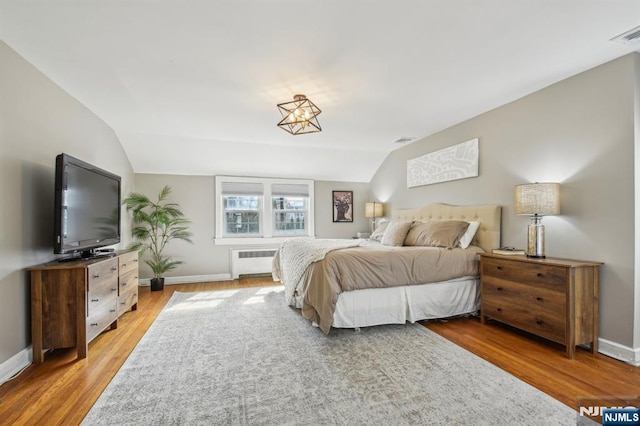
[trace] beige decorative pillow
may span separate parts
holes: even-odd
[[[408,232],[404,241],[404,246],[426,246],[452,248],[458,245],[460,239],[467,229],[470,224],[465,221],[434,221],[424,223],[416,222]]]
[[[382,245],[393,246],[402,246],[406,236],[413,223],[412,221],[402,222],[394,221],[390,221],[385,231],[381,241]]]
[[[370,236],[369,239],[381,242],[382,238],[387,227],[389,223],[388,221],[384,220],[385,221],[380,221],[374,231]]]

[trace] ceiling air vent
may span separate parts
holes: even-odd
[[[611,39],[613,41],[629,45],[640,46],[640,25],[630,30]]]
[[[395,143],[393,144],[403,144],[411,142],[417,139],[416,137],[402,137],[393,142]]]

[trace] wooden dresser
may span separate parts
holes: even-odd
[[[576,345],[589,344],[592,352],[596,354],[598,347],[598,279],[600,262],[582,261],[550,258],[542,259],[527,258],[526,256],[508,256],[482,253],[480,262],[481,270],[481,320],[484,324],[487,318],[493,319],[555,342],[565,345],[567,356],[573,360]]]
[[[28,268],[31,276],[31,310],[33,361],[39,363],[44,361],[44,350],[71,347],[77,347],[78,358],[87,358],[88,343],[107,328],[117,329],[118,317],[128,310],[136,310],[138,297],[138,251],[122,251],[109,257],[63,262],[56,261]]]

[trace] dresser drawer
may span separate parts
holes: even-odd
[[[118,316],[123,314],[135,305],[137,306],[138,298],[138,269],[139,263],[137,250],[120,255],[120,259],[119,263],[120,271],[118,290]]]
[[[102,262],[91,265],[87,268],[87,272],[89,280],[88,282],[89,286],[89,291],[99,283],[103,281],[117,280],[118,276],[118,258],[113,258]]]
[[[128,273],[132,271],[137,271],[139,262],[138,257],[138,251],[131,251],[133,252],[126,253],[119,256],[119,273],[121,276]]]
[[[553,290],[566,291],[566,284],[568,281],[568,269],[563,267],[504,259],[483,258],[482,263],[482,274],[485,276],[495,277],[507,280],[526,283],[549,288]]]
[[[125,275],[121,275],[119,279],[119,295],[132,289],[137,289],[138,285],[138,270],[136,270],[129,272]]]
[[[87,332],[87,342],[89,342],[108,327],[112,323],[117,320],[117,298],[113,297],[109,303],[105,303],[97,307],[92,312],[91,310],[86,322]]]
[[[137,304],[138,298],[138,292],[136,287],[129,289],[118,297],[118,316],[122,315],[122,314],[128,310],[135,304]]]
[[[118,290],[117,259],[113,259],[95,265],[91,265],[88,269],[88,286],[87,309],[87,315],[91,315],[99,307],[106,303],[113,303],[117,298]]]

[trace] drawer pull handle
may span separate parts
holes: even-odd
[[[124,263],[120,266],[125,267],[128,265],[125,263]]]
[[[538,301],[543,301],[543,298],[539,296],[537,296],[536,299]]]
[[[541,273],[537,273],[537,277],[541,277],[544,275]]]
[[[138,259],[135,259],[134,262],[137,263],[138,261]]]
[[[502,308],[497,308],[497,310],[496,308],[497,312],[502,312]]]
[[[537,325],[539,325],[543,324],[543,321],[539,319],[537,319],[536,322]]]
[[[497,287],[498,292],[499,291],[503,291],[503,287]]]
[[[112,267],[111,270],[113,271],[117,271],[118,268],[114,267]]]
[[[110,312],[113,313],[117,311],[115,309],[111,309]]]
[[[125,305],[125,302],[121,302],[120,305],[123,305],[121,306]]]
[[[498,270],[502,270],[502,266],[498,266],[496,267]]]
[[[113,292],[117,291],[117,288],[111,288],[112,293]]]
[[[123,282],[121,285],[122,287],[126,287],[127,286],[127,282]]]
[[[92,323],[89,325],[93,327],[98,326],[98,323]]]
[[[98,299],[91,299],[91,302],[97,302],[100,300]]]
[[[97,274],[92,276],[94,277],[92,278],[96,279],[100,277],[100,275]]]

